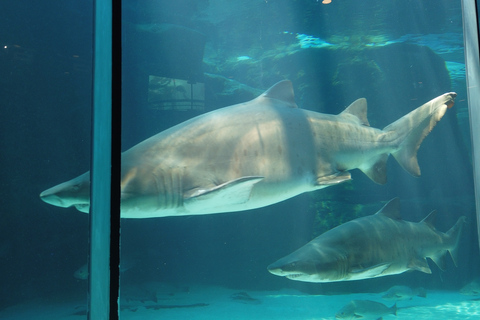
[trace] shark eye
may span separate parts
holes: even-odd
[[[295,270],[296,268],[296,262],[292,262],[285,266],[284,270],[286,271],[288,270],[292,271],[290,270]]]

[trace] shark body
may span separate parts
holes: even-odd
[[[376,277],[399,274],[411,270],[415,270],[431,274],[431,270],[426,259],[427,257],[433,260],[442,271],[446,269],[445,255],[448,250],[456,265],[456,252],[459,239],[466,217],[460,217],[455,225],[446,233],[438,232],[434,226],[436,211],[432,211],[428,216],[419,223],[415,223],[402,220],[399,211],[399,199],[395,198],[385,205],[380,211],[373,215],[352,220],[326,232],[292,253],[268,266],[268,270],[273,274],[286,277],[292,280],[311,282],[330,282],[367,279]]]
[[[438,97],[411,112],[382,130],[368,127],[366,99],[358,99],[338,115],[323,114],[298,108],[294,100],[293,88],[290,81],[281,81],[254,100],[216,110],[191,119],[164,131],[136,145],[122,154],[121,187],[121,218],[143,218],[216,213],[248,210],[276,203],[305,192],[312,191],[340,183],[351,179],[348,170],[359,168],[375,182],[382,184],[386,182],[386,163],[389,153],[393,155],[405,170],[415,176],[420,175],[416,154],[421,142],[454,102],[455,93],[448,93]],[[88,172],[76,178],[46,190],[40,194],[42,200],[55,206],[64,207],[74,206],[82,212],[89,212],[90,177]]]

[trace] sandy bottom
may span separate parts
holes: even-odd
[[[356,294],[327,296],[323,295],[308,295],[294,291],[277,291],[273,292],[263,291],[241,291],[219,287],[197,286],[182,290],[155,292],[155,298],[151,300],[135,297],[123,301],[120,317],[123,320],[141,319],[145,320],[162,319],[210,319],[335,319],[335,314],[345,305],[352,300],[370,300],[380,302],[389,307],[395,303],[381,299],[381,294]],[[383,319],[419,320],[424,319],[446,319],[453,320],[480,319],[480,300],[476,297],[462,295],[456,292],[440,291],[427,291],[427,298],[415,297],[410,300],[397,302],[397,316],[391,315],[383,316]],[[56,319],[75,320],[86,319],[85,301],[72,301],[60,303],[41,301],[31,301],[6,308],[0,311],[0,319],[7,320],[25,319],[46,320]]]

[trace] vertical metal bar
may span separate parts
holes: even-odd
[[[112,90],[111,94],[112,100],[112,106],[111,151],[112,155],[111,170],[111,204],[110,227],[111,229],[110,238],[110,319],[119,319],[120,274],[120,238],[121,182],[121,163],[122,111],[122,17],[122,1],[118,1],[112,0],[112,85]]]
[[[462,2],[464,41],[466,69],[467,91],[471,132],[473,165],[474,172],[475,196],[477,219],[477,228],[480,248],[480,70],[478,17],[477,5],[475,0],[463,0]]]
[[[119,167],[120,157],[118,145],[112,137],[112,125],[113,113],[121,111],[112,109],[113,101],[118,102],[113,94],[112,67],[112,0],[95,0],[94,35],[93,105],[92,120],[92,142],[90,212],[90,241],[88,319],[97,320],[118,319],[118,271],[119,257],[118,253],[119,229]],[[115,123],[118,128],[120,123]]]

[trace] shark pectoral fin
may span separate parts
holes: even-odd
[[[184,198],[184,206],[189,211],[199,211],[206,209],[225,206],[245,203],[249,200],[252,189],[256,183],[264,179],[264,177],[256,176],[246,176],[248,177],[243,177],[229,181],[209,189],[198,189],[191,193]]]
[[[406,267],[412,270],[415,270],[429,274],[433,273],[432,272],[430,268],[426,259],[422,257],[418,257],[420,258],[413,258],[409,263]]]
[[[391,263],[385,263],[366,268],[359,268],[355,269],[355,268],[352,269],[352,273],[357,274],[361,274],[363,279],[376,277],[380,275],[386,270],[390,267]]]
[[[348,171],[345,171],[326,176],[318,177],[317,176],[316,182],[316,186],[321,188],[329,186],[338,184],[346,181],[351,180],[351,176],[349,172]]]
[[[388,158],[388,154],[382,154],[376,158],[365,166],[358,168],[363,172],[374,182],[380,184],[385,184],[387,181],[387,168],[386,166]]]

